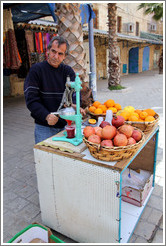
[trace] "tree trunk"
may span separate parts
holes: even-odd
[[[80,5],[81,4],[75,3],[59,3],[55,5],[57,5],[57,9],[56,14],[58,18],[59,21],[58,26],[58,35],[64,37],[69,43],[69,54],[64,61],[64,63],[72,67],[74,71],[79,73],[80,78],[82,82],[86,82],[87,81],[86,68],[85,56],[85,52],[83,44],[83,33],[81,23],[81,18],[80,14],[81,10],[79,9]]]
[[[108,87],[112,86],[116,86],[120,84],[120,69],[119,58],[117,48],[118,44],[117,46],[116,26],[116,10],[117,8],[116,3],[108,3],[108,21],[109,33],[108,38],[109,56],[108,71],[109,75],[108,82]]]

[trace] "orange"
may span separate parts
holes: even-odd
[[[96,120],[94,119],[90,119],[87,121],[91,124],[96,124]]]
[[[143,110],[137,109],[136,109],[134,112],[138,114],[139,116],[142,111]]]
[[[100,108],[96,108],[98,109],[95,109],[94,113],[97,114],[102,114],[103,112],[104,111]]]
[[[94,112],[96,108],[97,107],[91,106],[90,105],[89,110],[90,112]]]
[[[135,117],[139,118],[139,114],[135,112],[133,112],[133,114],[132,112],[130,116],[137,116]]]
[[[104,104],[108,107],[106,108],[113,107],[115,104],[114,100],[110,99],[108,99],[105,103],[107,104]]]
[[[139,116],[140,116],[140,118],[144,120],[148,115],[148,113],[144,111],[142,111]]]
[[[135,115],[131,115],[128,120],[131,121],[138,121],[139,118]]]
[[[100,108],[103,110],[103,113],[106,113],[107,107],[105,105],[101,104],[97,107]]]
[[[122,108],[120,104],[119,103],[115,103],[114,107],[118,110],[117,111],[121,110]]]
[[[127,112],[131,113],[135,111],[135,108],[132,106],[127,106],[122,110],[129,111]]]
[[[117,109],[114,107],[110,107],[106,110],[112,110],[113,113],[117,113]]]
[[[95,101],[93,104],[93,106],[97,108],[101,103],[99,101]]]
[[[153,116],[157,113],[152,109],[145,109],[144,112],[147,112],[149,116]]]
[[[145,122],[150,122],[155,120],[156,119],[152,116],[148,116],[145,118]]]
[[[138,121],[139,122],[143,122],[145,121],[139,118]]]
[[[116,114],[116,115],[120,115],[123,111],[124,110],[119,110]]]
[[[120,116],[121,116],[126,120],[128,120],[129,116],[130,118],[130,113],[126,111],[122,111],[120,114]]]

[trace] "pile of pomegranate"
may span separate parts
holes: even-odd
[[[141,132],[130,125],[125,124],[125,119],[121,116],[114,116],[112,120],[112,125],[108,122],[106,121],[102,121],[100,125],[95,127],[90,126],[86,126],[83,131],[84,136],[89,142],[99,144],[102,146],[113,147],[118,147],[123,146],[132,145],[138,142],[142,139],[142,134]]]

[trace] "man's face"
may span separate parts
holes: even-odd
[[[52,66],[56,68],[62,63],[66,56],[65,51],[66,53],[66,48],[67,48],[65,43],[60,45],[58,48],[58,41],[55,40],[52,44],[52,47],[49,49],[48,54],[49,54],[48,59],[48,63]]]

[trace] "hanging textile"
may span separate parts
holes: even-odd
[[[42,34],[41,32],[38,33],[39,39],[39,45],[40,53],[43,53],[43,47]]]
[[[33,53],[35,51],[34,42],[33,32],[30,30],[25,30],[25,37],[27,45],[27,50],[29,59],[30,67],[32,65],[31,62],[31,53]]]
[[[40,53],[38,57],[38,62],[41,62],[45,60],[45,54],[44,53]]]
[[[3,47],[3,62],[4,68],[17,69],[19,69],[21,65],[22,62],[19,53],[16,40],[14,29],[11,12],[11,9],[7,9],[3,10],[3,42],[4,40]]]
[[[35,34],[35,39],[36,43],[35,41],[36,45],[36,50],[39,54],[40,53],[40,49],[39,36],[37,32]]]
[[[36,52],[34,52],[30,54],[30,58],[31,62],[30,61],[31,65],[32,65],[36,63],[38,63],[39,59],[39,54]]]
[[[34,52],[36,52],[37,51],[36,44],[35,32],[33,32],[33,36],[34,46]]]
[[[47,40],[46,33],[42,33],[43,35],[43,51],[46,52],[47,50]]]
[[[19,78],[25,78],[28,72],[30,67],[28,51],[27,46],[27,42],[25,36],[25,30],[23,29],[16,29],[15,31],[15,35],[17,43],[18,49],[22,59],[22,64],[17,73]]]
[[[50,41],[50,34],[48,33],[46,33],[46,38],[47,46],[47,48]]]

